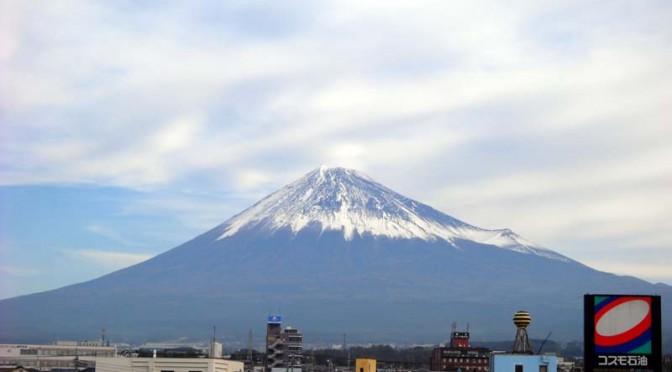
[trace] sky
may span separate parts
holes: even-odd
[[[37,292],[89,280],[165,252],[226,220],[271,193],[323,164],[357,169],[395,191],[483,229],[509,228],[525,238],[600,270],[672,285],[672,5],[667,1],[343,1],[64,1],[0,0],[0,299]]]

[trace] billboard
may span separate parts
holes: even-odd
[[[282,316],[278,315],[269,315],[267,318],[267,324],[281,324],[282,322]]]
[[[604,370],[630,369],[662,371],[661,323],[661,307],[660,296],[638,295],[620,295],[586,294],[584,298],[584,342],[585,372]]]

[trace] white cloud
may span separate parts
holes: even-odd
[[[360,148],[374,136],[380,143],[405,132],[398,127],[419,125],[429,115],[441,117],[445,126],[454,126],[460,111],[507,105],[525,115],[493,126],[468,118],[472,139],[530,130],[540,133],[547,126],[564,128],[640,111],[640,107],[659,109],[664,101],[643,98],[662,97],[670,79],[667,67],[670,57],[659,44],[666,39],[638,46],[639,39],[624,38],[656,18],[645,12],[632,22],[634,31],[624,30],[592,9],[582,9],[581,16],[598,19],[599,33],[580,25],[558,5],[520,3],[505,7],[486,2],[471,4],[400,4],[396,7],[357,6],[361,13],[335,3],[314,15],[320,22],[302,24],[306,29],[275,38],[231,37],[238,25],[220,23],[215,30],[193,23],[205,9],[142,9],[137,17],[114,5],[65,3],[55,7],[10,6],[11,13],[24,22],[11,22],[7,31],[16,44],[30,37],[42,43],[27,44],[20,53],[12,47],[3,60],[13,79],[4,90],[5,108],[24,129],[14,134],[9,159],[20,160],[3,170],[5,182],[90,182],[138,187],[169,184],[197,169],[239,168],[249,160],[267,162],[279,152],[308,146],[308,156],[321,157],[321,147],[312,144],[350,133],[349,142],[340,141],[327,157],[339,161],[346,149]],[[565,17],[565,26],[574,37],[586,37],[586,53],[566,57],[555,52],[556,44],[529,34],[530,20],[556,12]],[[398,159],[385,159],[385,149],[347,154],[346,164],[388,165]],[[428,138],[443,138],[442,129],[419,127],[427,135],[411,136],[395,143],[420,149]],[[526,104],[544,98],[548,115]],[[74,24],[65,13],[88,14]],[[629,11],[616,5],[609,7],[615,15]],[[37,96],[22,103],[10,100],[25,96]],[[408,166],[426,161],[409,156]],[[288,166],[305,170],[305,164],[296,161]],[[654,87],[641,74],[655,76]],[[48,35],[39,31],[46,28],[60,30]],[[644,131],[656,126],[641,124]],[[583,6],[570,2],[569,9]],[[323,160],[308,161],[311,166]]]
[[[621,275],[627,275],[632,276],[646,280],[652,283],[672,283],[672,275],[669,269],[672,261],[665,259],[652,261],[635,259],[636,258],[625,261],[621,260],[611,260],[602,258],[588,261],[584,263],[596,269]]]
[[[132,253],[118,252],[95,250],[78,250],[74,251],[67,251],[68,255],[78,259],[86,261],[92,264],[98,265],[108,270],[115,270],[127,267],[147,260],[153,257],[153,255]]]
[[[10,277],[26,277],[35,276],[39,274],[38,270],[31,268],[20,267],[10,266],[0,266],[0,275]]]
[[[143,245],[125,237],[120,233],[114,229],[102,224],[93,223],[86,226],[86,230],[106,238],[114,242],[123,246],[132,247],[137,247]]]
[[[440,201],[436,205],[472,222],[492,227],[509,227],[521,234],[579,260],[590,256],[590,251],[606,245],[613,250],[630,250],[636,247],[649,247],[670,246],[672,236],[666,232],[672,227],[668,217],[672,211],[672,196],[667,192],[672,184],[672,154],[665,148],[644,151],[637,156],[616,156],[611,160],[604,159],[599,162],[588,161],[576,165],[494,177],[480,181],[471,181],[458,182],[432,195],[432,199]]]
[[[479,203],[505,199],[517,199],[567,193],[574,194],[592,190],[599,193],[606,188],[611,188],[615,186],[621,188],[629,186],[633,183],[650,184],[656,181],[672,181],[672,151],[667,147],[656,149],[651,149],[637,153],[635,157],[619,155],[609,159],[601,159],[597,162],[587,162],[579,164],[569,164],[551,169],[542,169],[527,173],[520,173],[486,179],[482,182],[472,182],[462,185],[450,186],[443,191],[446,198],[453,198],[456,203],[462,201]]]

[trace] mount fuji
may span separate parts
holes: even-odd
[[[623,293],[672,295],[672,287],[623,276],[597,271],[557,252],[530,242],[508,229],[490,230],[473,226],[399,194],[355,170],[321,167],[270,195],[229,220],[183,244],[149,260],[90,281],[54,290],[0,301],[0,342],[33,342],[67,338],[90,338],[105,327],[111,340],[132,342],[183,339],[206,339],[213,324],[221,325],[229,340],[246,340],[248,329],[263,335],[265,315],[280,312],[304,333],[307,342],[332,342],[345,332],[353,342],[435,342],[447,338],[451,322],[471,323],[472,339],[509,339],[513,336],[512,313],[523,308],[532,314],[531,337],[542,337],[551,330],[556,339],[580,339],[582,335],[582,296],[586,293]],[[672,313],[670,302],[663,298],[663,313]]]

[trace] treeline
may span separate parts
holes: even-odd
[[[360,358],[376,359],[378,363],[385,367],[411,367],[420,368],[428,365],[433,351],[436,346],[422,347],[397,348],[389,345],[374,345],[370,346],[353,346],[348,349],[304,349],[304,364],[320,366],[346,366],[350,360],[350,366],[354,366],[355,359]],[[534,352],[553,353],[571,360],[583,356],[583,347],[581,342],[560,343],[550,340],[545,341],[533,339],[531,341]],[[498,341],[494,342],[473,342],[471,347],[484,347],[498,351],[510,351],[513,345],[512,341]],[[248,354],[246,348],[230,354],[233,360],[247,360]],[[265,355],[253,349],[252,356],[255,363],[263,363]]]
[[[365,358],[376,359],[379,365],[389,367],[408,367],[428,365],[433,348],[422,347],[404,348],[395,348],[389,345],[374,345],[365,347],[361,346],[354,346],[349,348],[349,350],[331,349],[312,349],[304,350],[304,364],[318,366],[331,366],[336,367],[348,365],[348,360],[350,361],[350,365],[353,366],[357,358]],[[236,360],[244,361],[248,360],[249,356],[247,349],[242,349],[230,354],[231,359]],[[252,349],[252,359],[255,364],[264,364],[265,354]]]
[[[330,362],[335,366],[343,366],[347,364],[349,353],[350,365],[354,365],[355,359],[362,358],[376,359],[378,364],[387,364],[391,366],[419,366],[428,365],[433,349],[427,347],[395,348],[389,345],[374,345],[365,347],[361,346],[354,346],[349,348],[349,350],[333,349],[318,349],[308,350],[304,352],[305,356],[313,360],[316,365],[326,365]]]
[[[375,359],[384,367],[410,367],[421,368],[428,365],[433,349],[438,346],[424,347],[396,348],[389,345],[375,345],[371,346],[352,346],[349,350],[333,349],[304,349],[304,364],[316,366],[347,366],[349,353],[350,366],[354,366],[356,358],[368,358]],[[533,352],[554,353],[558,356],[571,360],[583,357],[583,344],[579,341],[561,343],[551,340],[531,339]],[[491,342],[473,342],[471,347],[484,347],[497,351],[510,351],[513,345],[513,341],[495,341]],[[664,347],[663,354],[668,356],[665,360],[668,365],[672,365],[672,339],[667,339]],[[232,360],[248,361],[248,349],[242,349],[231,353]],[[252,359],[256,365],[263,365],[265,358],[265,354],[252,349]]]
[[[564,343],[559,343],[552,340],[530,339],[532,350],[536,353],[554,353],[558,356],[571,359],[583,357],[583,342],[575,341]],[[485,347],[495,351],[511,351],[513,347],[513,341],[493,341],[489,342],[476,342],[472,343],[472,346],[477,347]]]

